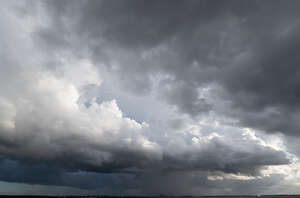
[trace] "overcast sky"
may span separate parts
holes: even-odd
[[[98,0],[70,0],[34,1],[0,0],[0,194],[92,194],[131,195],[156,195],[160,194],[179,195],[258,194],[273,194],[300,193],[300,21],[300,1],[210,0]]]

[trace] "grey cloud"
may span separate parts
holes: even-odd
[[[28,36],[19,26],[12,25],[2,30],[4,34],[0,41],[8,46],[20,46],[11,50],[1,50],[0,95],[0,154],[11,160],[1,159],[0,170],[6,171],[21,170],[14,175],[0,178],[10,182],[23,182],[35,184],[62,185],[92,189],[98,188],[97,183],[103,176],[107,179],[101,184],[103,188],[120,185],[135,190],[136,185],[144,192],[170,192],[172,187],[178,186],[178,195],[192,189],[195,194],[201,192],[218,193],[223,186],[232,188],[232,192],[248,192],[245,186],[239,186],[234,180],[224,184],[209,181],[206,177],[217,172],[258,177],[265,166],[290,164],[289,152],[268,143],[254,133],[248,137],[243,128],[247,126],[272,132],[277,131],[296,136],[299,127],[297,94],[299,74],[297,67],[298,60],[296,52],[298,48],[297,24],[289,24],[283,16],[287,11],[289,19],[295,19],[295,6],[286,5],[281,1],[269,8],[269,1],[229,1],[225,2],[205,1],[132,1],[107,1],[56,1],[31,3],[22,8],[23,17],[32,21],[36,16],[40,19]],[[136,107],[129,117],[117,103],[126,97],[131,103],[126,108]],[[224,123],[216,123],[221,116],[240,121],[230,127]],[[149,96],[156,99],[159,105],[150,100],[137,106],[138,100]],[[279,179],[274,176],[261,182],[270,186]],[[100,87],[94,95],[87,92],[88,86]],[[204,183],[204,188],[184,185],[185,180],[198,185]],[[35,178],[28,175],[35,167],[39,173]],[[271,18],[274,9],[279,12],[275,23]],[[143,118],[151,114],[149,123],[143,123]],[[216,115],[206,126],[205,118]],[[295,25],[295,29],[282,30],[290,25]],[[166,185],[156,181],[165,177]],[[192,176],[196,172],[201,172],[199,178]],[[139,108],[143,108],[143,115],[138,115]],[[14,37],[20,40],[9,43]],[[107,88],[110,93],[100,92]],[[181,177],[183,181],[172,181]],[[58,178],[53,178],[52,174],[57,174]],[[81,63],[82,58],[89,60]],[[123,92],[119,96],[114,92]],[[173,124],[168,120],[176,120]],[[120,175],[126,175],[122,180]],[[79,176],[82,171],[85,175]]]
[[[2,157],[0,161],[0,169],[1,175],[0,179],[3,181],[12,182],[26,183],[31,184],[52,185],[61,186],[67,186],[89,190],[95,190],[95,189],[112,194],[114,189],[119,189],[119,191],[124,191],[127,187],[129,192],[131,188],[132,189],[139,187],[134,184],[134,176],[126,174],[105,174],[89,172],[73,170],[71,169],[64,169],[60,167],[50,163],[36,162],[25,160],[15,160]]]
[[[259,174],[260,168],[267,165],[279,165],[291,163],[289,159],[284,151],[277,151],[270,147],[264,146],[257,143],[240,139],[241,137],[234,137],[228,136],[224,141],[222,137],[217,137],[207,140],[200,140],[208,137],[198,137],[200,142],[195,145],[192,140],[194,135],[174,135],[168,138],[160,137],[157,143],[161,148],[161,154],[157,154],[156,151],[146,150],[141,149],[136,139],[129,145],[124,144],[121,135],[116,137],[117,145],[113,142],[109,145],[101,142],[95,142],[87,138],[83,135],[77,135],[65,128],[60,133],[69,133],[69,135],[50,135],[55,132],[48,128],[40,128],[41,126],[34,127],[33,125],[25,126],[22,122],[27,122],[22,117],[22,121],[16,125],[18,136],[10,135],[11,131],[4,131],[2,128],[1,145],[0,150],[1,154],[21,159],[24,157],[36,161],[51,162],[55,165],[69,169],[108,173],[120,172],[134,174],[152,171],[157,172],[187,171],[191,170],[220,171],[237,174],[242,173],[255,175]],[[110,139],[103,135],[98,137],[102,139]],[[235,146],[231,145],[228,141],[234,141]],[[239,145],[247,149],[239,150]],[[49,135],[49,140],[45,139],[45,135]]]
[[[204,98],[199,98],[197,90],[188,84],[187,84],[183,82],[174,81],[168,82],[165,81],[161,83],[160,90],[161,97],[168,100],[169,104],[173,105],[177,105],[177,106],[182,112],[187,113],[193,116],[197,116],[200,112],[207,112],[211,110],[211,106],[208,104]]]
[[[298,99],[299,76],[297,51],[298,47],[298,33],[297,12],[298,2],[294,1],[285,2],[281,1],[272,2],[268,1],[229,1],[225,2],[197,1],[176,1],[176,3],[167,1],[125,1],[121,3],[102,1],[77,2],[70,5],[68,1],[63,3],[54,1],[45,6],[55,24],[58,23],[66,29],[52,27],[40,30],[37,34],[41,36],[46,43],[55,43],[51,37],[44,34],[57,36],[61,39],[67,36],[79,39],[84,42],[83,48],[87,48],[91,53],[96,63],[106,62],[111,66],[111,60],[118,62],[118,70],[110,70],[113,75],[117,75],[121,86],[132,92],[139,93],[148,93],[154,88],[150,77],[159,74],[171,76],[174,80],[167,84],[173,91],[162,92],[163,97],[169,104],[174,105],[181,111],[194,117],[211,109],[209,103],[203,99],[199,99],[196,89],[214,83],[219,84],[228,94],[227,99],[231,101],[233,110],[227,110],[227,115],[240,118],[243,125],[266,130],[272,132],[281,132],[291,135],[297,135],[299,130],[298,121]],[[270,107],[279,111],[280,115],[265,115],[264,111]],[[68,30],[63,21],[68,21],[73,24]],[[178,87],[178,82],[184,85]],[[71,40],[73,45],[77,41]],[[62,47],[56,45],[55,49]],[[70,48],[73,52],[78,50]]]
[[[207,177],[211,175],[209,172],[202,171],[196,171],[165,173],[152,173],[140,175],[116,174],[106,174],[80,171],[80,172],[68,169],[64,169],[47,163],[19,160],[15,160],[1,157],[0,162],[0,179],[3,181],[25,183],[32,184],[55,185],[61,185],[84,189],[91,194],[132,195],[157,195],[161,194],[174,195],[198,195],[221,194],[225,195],[238,194],[263,194],[269,192],[274,192],[274,187],[284,179],[279,175],[275,175],[261,179],[247,180],[241,180],[237,181],[233,179],[217,180],[207,180]],[[282,187],[287,187],[285,183]]]
[[[252,60],[247,60],[244,67],[236,66],[234,71],[229,75],[224,84],[229,91],[236,107],[243,109],[241,117],[246,124],[264,129],[268,131],[279,131],[291,135],[298,135],[299,127],[299,114],[298,103],[299,81],[299,73],[298,66],[299,62],[297,54],[299,46],[297,35],[298,29],[293,28],[283,36],[276,35],[277,37],[270,39],[266,46],[262,46],[262,49],[255,48],[258,54],[249,57]],[[265,112],[273,108],[272,112]]]

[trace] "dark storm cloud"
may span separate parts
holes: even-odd
[[[227,173],[256,175],[260,175],[260,169],[267,165],[279,165],[291,163],[289,157],[282,151],[278,151],[270,147],[260,145],[255,142],[247,141],[240,139],[232,140],[215,137],[207,142],[200,142],[201,147],[193,146],[189,148],[183,148],[189,145],[193,144],[192,137],[174,137],[173,141],[164,140],[167,148],[163,149],[161,156],[157,156],[149,151],[134,149],[134,145],[119,147],[115,145],[96,144],[88,140],[84,140],[83,136],[76,137],[75,135],[57,138],[54,135],[51,144],[45,142],[43,145],[43,136],[39,135],[32,126],[27,126],[30,131],[35,134],[33,139],[31,134],[25,134],[25,127],[22,127],[24,135],[14,138],[6,132],[0,130],[4,134],[0,138],[1,145],[0,150],[1,154],[13,157],[17,159],[28,159],[34,162],[41,162],[51,164],[54,166],[76,171],[80,170],[92,172],[109,173],[143,174],[149,172],[198,171],[196,170],[209,171],[221,171]],[[44,127],[43,131],[52,134],[50,130]],[[239,145],[243,146],[248,148],[241,150],[238,149]],[[228,142],[235,141],[237,148]],[[172,150],[172,145],[177,148],[176,153]]]
[[[229,194],[254,194],[266,192],[272,186],[283,180],[283,178],[277,175],[253,181],[237,181],[232,179],[220,180],[207,180],[207,177],[211,174],[208,172],[191,171],[185,172],[182,171],[170,173],[150,173],[134,175],[124,174],[106,174],[82,171],[76,171],[59,167],[52,164],[40,162],[34,162],[26,160],[15,160],[3,157],[0,157],[0,177],[1,181],[25,183],[30,184],[54,185],[56,186],[61,185],[89,190],[94,193],[118,195],[122,194],[129,195],[143,194],[152,195],[157,195],[162,193],[170,195],[184,195]],[[231,189],[226,193],[220,189],[223,188]],[[258,182],[260,185],[256,186]]]
[[[266,41],[264,46],[257,46],[255,49],[257,54],[251,54],[249,58],[242,68],[237,65],[232,73],[229,74],[224,84],[231,95],[233,99],[235,107],[242,108],[245,112],[239,115],[248,126],[258,127],[270,131],[279,131],[291,135],[298,135],[300,127],[299,122],[299,102],[298,102],[300,86],[299,75],[300,74],[299,67],[300,60],[297,51],[300,49],[298,32],[300,27],[296,26],[288,30],[285,34],[270,38]]]
[[[298,2],[270,1],[184,1],[121,1],[120,2],[110,1],[88,1],[82,2],[56,1],[45,3],[46,10],[50,13],[51,23],[60,25],[44,29],[37,33],[47,45],[59,43],[54,49],[69,48],[78,53],[71,45],[76,45],[72,38],[80,39],[79,45],[91,52],[96,63],[106,61],[109,67],[111,59],[119,63],[119,69],[111,71],[121,77],[121,86],[136,93],[147,93],[153,88],[151,76],[158,74],[171,76],[173,80],[161,81],[165,85],[169,87],[169,92],[162,89],[161,94],[163,98],[183,112],[195,116],[212,109],[205,99],[198,97],[197,88],[214,83],[219,84],[227,93],[226,99],[232,102],[233,113],[227,112],[228,115],[239,118],[243,125],[266,130],[272,132],[278,131],[291,135],[297,135],[299,128],[299,66],[298,54],[299,46]],[[265,113],[271,107],[278,113]],[[59,46],[69,40],[69,45]],[[71,24],[66,27],[67,21]],[[112,55],[109,50],[115,51]]]
[[[0,42],[12,46],[10,50],[0,50],[1,63],[0,83],[0,155],[6,156],[0,159],[0,180],[33,184],[60,185],[89,189],[126,188],[142,193],[169,192],[177,186],[175,193],[193,192],[222,193],[223,188],[231,188],[232,192],[248,192],[245,186],[237,184],[236,178],[224,183],[207,179],[214,174],[242,176],[253,181],[262,176],[262,169],[270,165],[288,165],[293,157],[278,144],[261,137],[256,130],[244,129],[245,126],[270,132],[278,131],[295,136],[299,128],[299,75],[297,51],[299,47],[297,16],[297,2],[269,1],[156,1],[133,0],[115,1],[35,1],[18,10],[27,21],[30,31],[13,24],[15,35],[11,35],[9,27],[3,28]],[[99,87],[103,81],[112,86],[103,88],[113,92],[124,91],[124,98],[130,95],[153,98],[164,101],[163,105],[170,115],[147,103],[137,106],[134,99],[130,105],[135,108],[130,119],[115,100],[101,101],[101,97],[110,98],[100,91],[95,98],[89,99],[87,87],[92,86]],[[142,114],[151,114],[159,123],[144,121],[135,112],[144,107]],[[17,42],[10,38],[26,36],[24,29],[30,33],[28,43]],[[281,177],[258,180],[262,183],[272,187]],[[238,124],[228,125],[214,118],[238,119]],[[32,52],[24,53],[31,45],[33,40]],[[259,188],[248,188],[251,193]],[[34,17],[41,19],[35,24]],[[169,116],[160,116],[161,111]],[[81,64],[80,59],[88,60]],[[172,107],[176,109],[173,116]],[[253,185],[250,181],[245,184]]]
[[[125,190],[122,188],[130,188],[139,187],[134,184],[133,176],[126,174],[105,174],[90,172],[80,171],[69,169],[65,169],[50,163],[27,161],[29,160],[15,160],[3,157],[1,157],[0,162],[0,177],[1,181],[14,182],[33,184],[50,185],[63,186],[67,186],[79,188],[84,189],[100,189],[104,191],[108,189],[108,193],[112,193],[113,189]]]

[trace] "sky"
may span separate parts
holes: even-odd
[[[150,0],[29,0],[25,1],[9,0],[0,0],[0,194],[42,194],[55,195],[59,194],[154,195],[188,195],[295,194],[300,193],[300,55],[299,1],[269,0],[259,1],[249,0]]]

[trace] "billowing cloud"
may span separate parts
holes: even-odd
[[[55,2],[42,4],[49,14],[50,18],[50,26],[43,28],[36,34],[41,38],[40,44],[45,45],[59,43],[53,49],[68,49],[74,51],[84,42],[83,48],[87,50],[96,64],[105,62],[112,75],[117,75],[121,85],[136,93],[143,93],[151,91],[153,87],[153,81],[159,80],[160,86],[169,88],[159,90],[164,99],[184,113],[196,116],[213,108],[206,99],[201,97],[197,91],[198,87],[205,87],[212,84],[217,84],[223,88],[226,94],[218,93],[224,100],[228,100],[232,103],[230,107],[235,107],[234,112],[226,113],[240,119],[243,125],[260,128],[269,132],[281,132],[296,135],[299,128],[298,123],[299,111],[293,107],[297,104],[298,69],[297,65],[298,61],[297,50],[298,43],[297,8],[298,3],[294,1],[286,3],[280,1],[270,6],[270,2],[246,1],[239,2],[231,1],[224,3],[204,1],[190,1],[186,2],[178,1],[176,3],[162,2],[127,1],[119,3],[105,1],[72,3],[67,2]],[[59,39],[63,39],[63,42],[55,42],[57,34]],[[274,9],[278,14],[274,15]]]
[[[297,136],[299,114],[297,97],[298,75],[296,7],[297,3],[282,4],[279,0],[274,6],[268,6],[270,2],[244,1],[213,2],[209,1],[129,1],[115,2],[105,1],[54,1],[4,2],[0,20],[2,25],[0,42],[5,48],[0,49],[0,156],[0,169],[1,181],[35,184],[66,186],[115,194],[112,189],[116,188],[125,193],[150,194],[156,193],[181,194],[221,194],[264,193],[271,189],[277,192],[296,178],[289,178],[287,174],[296,169],[299,151],[294,144],[288,145],[287,141],[290,136]],[[274,9],[279,12],[272,19]],[[284,167],[285,173],[275,167]],[[256,188],[255,181],[263,184]],[[295,190],[298,183],[290,187]]]

